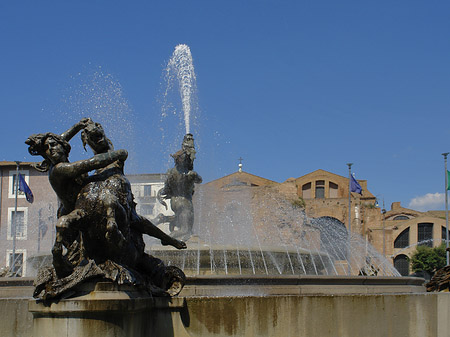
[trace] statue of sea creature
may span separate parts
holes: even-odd
[[[202,179],[200,175],[192,169],[196,153],[194,145],[193,135],[189,133],[184,136],[181,150],[172,155],[176,166],[167,172],[167,177],[163,188],[158,193],[158,201],[168,209],[165,199],[170,199],[170,206],[175,215],[171,216],[165,216],[161,214],[157,217],[159,223],[168,222],[172,238],[179,238],[186,241],[191,237],[194,221],[194,209],[192,199],[194,192],[195,183],[201,183]]]

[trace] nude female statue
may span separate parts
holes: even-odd
[[[128,155],[126,150],[120,150],[97,155],[89,159],[70,163],[68,157],[71,148],[67,140],[74,135],[70,132],[59,135],[51,133],[39,134],[34,134],[27,139],[26,144],[29,145],[29,152],[33,155],[40,155],[45,159],[37,168],[42,171],[48,171],[49,177],[49,181],[57,196],[61,204],[58,210],[58,222],[56,226],[56,237],[55,244],[52,250],[55,269],[63,274],[67,274],[66,267],[67,263],[64,263],[62,253],[62,246],[65,242],[66,248],[71,242],[64,235],[64,231],[69,228],[69,224],[86,216],[85,210],[76,207],[77,198],[82,189],[89,180],[87,173],[93,170],[104,167],[116,161],[124,161]],[[107,229],[111,237],[114,236],[120,240],[125,240],[116,225]],[[84,127],[86,121],[82,119],[82,122],[76,124],[71,131]]]

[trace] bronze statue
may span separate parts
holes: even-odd
[[[171,237],[162,231],[149,220],[141,215],[137,214],[134,201],[132,203],[131,214],[131,227],[141,233],[160,239],[163,245],[171,245],[178,249],[182,249],[186,248],[186,244],[183,242]],[[101,125],[100,124],[89,121],[81,134],[82,140],[84,147],[87,145],[91,148],[95,155],[103,153],[110,153],[114,152],[112,142],[107,138]],[[123,161],[119,160],[103,168],[97,169],[96,176],[110,180],[113,178],[118,179],[120,183],[127,185],[127,189],[132,190],[129,181],[124,177],[123,170]]]
[[[45,300],[55,298],[91,278],[108,279],[120,284],[126,283],[143,286],[155,295],[175,294],[181,290],[185,277],[181,270],[175,267],[167,267],[159,260],[145,253],[144,248],[143,233],[157,237],[165,244],[169,244],[179,249],[186,248],[186,244],[167,235],[161,231],[148,220],[137,214],[130,184],[123,174],[123,167],[128,153],[124,150],[114,151],[111,142],[107,139],[101,126],[89,119],[83,119],[73,127],[61,135],[48,133],[29,136],[26,142],[32,155],[41,155],[45,160],[37,168],[49,171],[49,180],[62,204],[58,211],[57,234],[53,254],[53,267],[39,271],[34,296]],[[82,140],[92,148],[95,154],[92,158],[72,163],[68,161],[70,146],[67,141],[83,129]],[[67,251],[63,255],[63,245]],[[88,175],[94,169],[95,173]]]
[[[194,183],[202,183],[202,178],[197,172],[193,171],[193,164],[196,152],[194,146],[194,142],[193,135],[189,133],[184,136],[181,150],[172,155],[176,166],[168,171],[166,180],[163,188],[158,193],[158,199],[167,209],[167,205],[164,199],[170,199],[171,203],[171,208],[175,216],[163,216],[161,213],[158,217],[159,222],[169,222],[169,227],[172,237],[184,240],[188,240],[192,234],[194,219],[194,210],[192,201],[192,197],[194,193]]]

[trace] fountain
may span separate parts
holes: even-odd
[[[346,228],[332,223],[333,219],[318,219],[308,218],[302,209],[295,207],[285,196],[270,189],[253,188],[241,181],[235,181],[222,188],[209,184],[198,186],[194,195],[195,211],[195,226],[191,225],[193,237],[184,236],[188,246],[188,250],[178,251],[158,246],[152,246],[151,252],[168,263],[180,266],[185,273],[190,276],[209,275],[363,275],[400,276],[391,264],[361,238],[353,234],[350,239]],[[166,69],[166,97],[169,89],[178,86],[183,110],[178,114],[183,116],[186,133],[190,133],[191,103],[195,96],[195,83],[196,77],[189,47],[185,45],[177,45]],[[255,192],[264,196],[256,198],[257,202],[252,202]],[[167,111],[163,108],[163,117],[167,116]],[[161,214],[160,219],[165,219]]]
[[[91,283],[85,278],[73,289],[79,297],[63,299],[46,307],[26,297],[21,299],[9,297],[6,301],[1,301],[1,312],[5,313],[2,326],[10,327],[12,335],[29,335],[32,328],[36,335],[109,336],[307,336],[446,336],[450,326],[449,312],[450,298],[447,294],[424,294],[423,278],[399,277],[392,265],[356,234],[349,235],[345,227],[340,226],[331,218],[309,218],[299,206],[271,186],[252,186],[243,180],[236,179],[219,188],[212,182],[196,187],[193,202],[195,214],[195,221],[191,230],[182,234],[188,249],[172,240],[173,248],[156,245],[150,248],[152,256],[162,259],[168,267],[177,266],[187,275],[186,284],[177,297],[155,297],[151,283],[143,282],[138,289],[130,282],[101,282]],[[129,244],[125,226],[119,220],[117,228],[112,224],[107,224],[101,233],[107,239],[101,242],[103,248],[112,254],[109,258],[118,265],[127,257],[113,255],[122,244],[119,229]],[[81,226],[83,236],[75,239],[75,247],[68,246],[64,249],[80,255],[86,254],[80,247],[87,246],[87,263],[82,259],[76,259],[81,271],[87,271],[85,266],[98,257],[89,254],[98,251],[90,231]],[[179,74],[182,98],[190,97],[188,77],[195,79],[192,63],[179,59],[170,63],[188,70]],[[110,273],[100,265],[101,272],[130,281],[132,276],[139,277],[143,270],[115,269]],[[0,289],[4,295],[15,282],[15,293],[26,294],[27,281],[15,279]],[[186,134],[191,132],[189,103],[182,101]],[[65,275],[67,266],[56,248],[56,274]],[[137,225],[146,221],[141,219],[129,230],[137,232],[138,240],[146,231]],[[99,126],[83,120],[85,132],[98,131]],[[20,316],[25,323],[22,331],[10,324]],[[124,152],[114,151],[106,144],[106,152],[123,160]],[[24,313],[25,302],[34,316],[34,324],[30,323],[31,318]],[[96,156],[105,154],[104,148],[96,150],[94,143],[93,149]],[[64,227],[58,221],[58,233],[64,236]],[[158,234],[165,243],[174,239]],[[184,53],[189,49],[184,46],[175,49]],[[78,220],[69,216],[69,222]]]
[[[191,276],[206,275],[318,275],[361,275],[400,276],[388,260],[380,255],[375,249],[358,235],[353,233],[350,240],[346,228],[334,218],[310,218],[306,216],[303,209],[295,207],[285,196],[269,188],[240,186],[233,186],[233,193],[229,189],[225,192],[207,186],[197,187],[196,210],[194,232],[194,237],[187,241],[188,249],[183,251],[176,251],[169,248],[153,247],[151,251],[154,255],[164,259],[166,263],[180,266],[186,274]],[[253,196],[259,193],[263,193],[264,199]]]

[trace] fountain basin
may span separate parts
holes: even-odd
[[[331,262],[325,253],[319,252],[314,252],[304,249],[292,247],[267,246],[261,247],[253,247],[226,245],[211,245],[200,243],[192,243],[188,242],[188,249],[184,250],[177,250],[171,247],[152,247],[150,254],[161,259],[168,265],[175,265],[182,269],[187,276],[208,275],[310,275],[322,274],[326,275],[328,270],[333,268]]]
[[[406,277],[277,276],[206,275],[188,278],[186,285],[179,297],[171,299],[133,298],[129,289],[101,283],[94,287],[90,293],[75,298],[65,299],[48,307],[36,303],[31,297],[33,288],[31,278],[0,278],[0,324],[3,336],[31,336],[33,329],[33,317],[28,308],[46,332],[53,331],[61,337],[64,327],[77,326],[77,330],[70,330],[70,336],[91,336],[85,330],[90,327],[94,332],[102,331],[102,336],[129,336],[129,331],[155,336],[295,336],[359,336],[363,335],[378,336],[445,336],[450,326],[450,293],[426,293],[422,278]],[[146,329],[135,327],[142,324]]]
[[[296,295],[300,296],[305,295],[333,295],[337,294],[356,295],[405,293],[425,293],[424,279],[413,277],[393,277],[337,276],[294,276],[296,275],[270,276],[241,275],[219,276],[210,275],[204,276],[188,277],[185,286],[180,295],[184,297],[199,296],[266,296],[283,295],[287,296]]]

